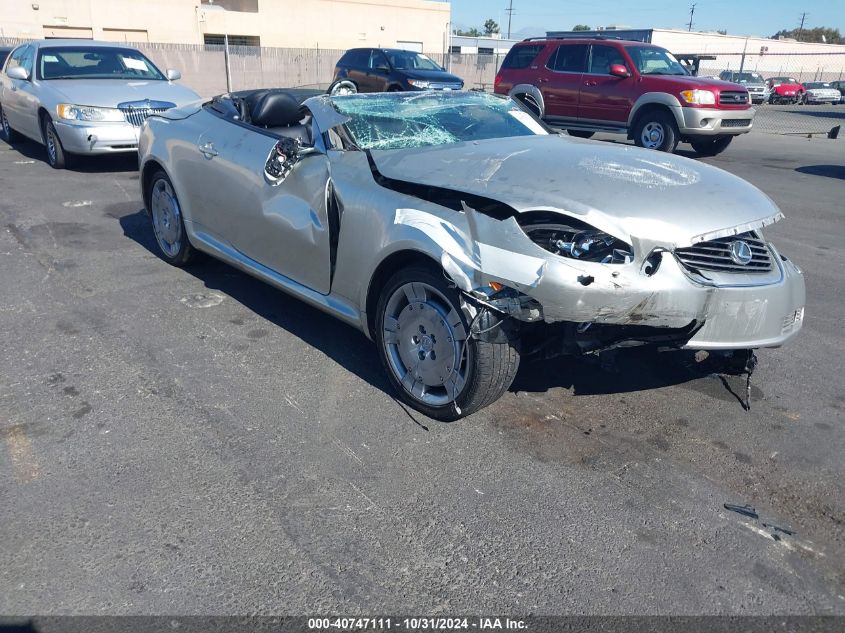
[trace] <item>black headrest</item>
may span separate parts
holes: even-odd
[[[272,128],[298,124],[302,117],[299,101],[285,91],[268,91],[259,96],[250,108],[250,118],[253,125]]]

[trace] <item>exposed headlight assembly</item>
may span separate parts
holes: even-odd
[[[126,120],[123,114],[118,108],[109,108],[68,104],[59,104],[57,107],[57,113],[60,119],[81,121],[100,122],[118,122]]]
[[[407,83],[416,88],[425,89],[430,88],[431,82],[423,80],[411,79],[407,79]]]
[[[575,226],[553,223],[522,224],[522,229],[532,241],[553,254],[574,259],[599,263],[623,264],[633,262],[633,254],[631,246],[619,239],[586,225]]]
[[[694,105],[715,105],[716,101],[715,95],[712,91],[706,90],[695,89],[691,90],[684,90],[679,93],[686,103]]]

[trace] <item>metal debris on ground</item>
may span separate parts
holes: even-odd
[[[738,505],[725,503],[723,505],[725,509],[747,516],[754,519],[759,519],[759,515],[753,507],[749,505],[740,506]]]

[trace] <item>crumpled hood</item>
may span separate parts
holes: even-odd
[[[97,79],[83,80],[46,80],[43,84],[53,90],[68,103],[101,107],[114,107],[120,102],[143,100],[147,99],[174,103],[178,106],[199,99],[198,95],[187,87],[161,80],[127,80]]]
[[[468,142],[424,148],[371,151],[379,173],[389,178],[456,190],[490,198],[506,204],[518,211],[551,210],[571,215],[630,243],[635,238],[682,248],[697,242],[760,228],[783,217],[772,200],[753,185],[724,171],[697,161],[660,152],[602,142],[586,141],[555,135],[542,135]]]

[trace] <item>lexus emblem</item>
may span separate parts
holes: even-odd
[[[733,262],[740,265],[747,265],[752,259],[753,255],[750,247],[747,242],[740,240],[735,240],[730,245],[730,256]]]

